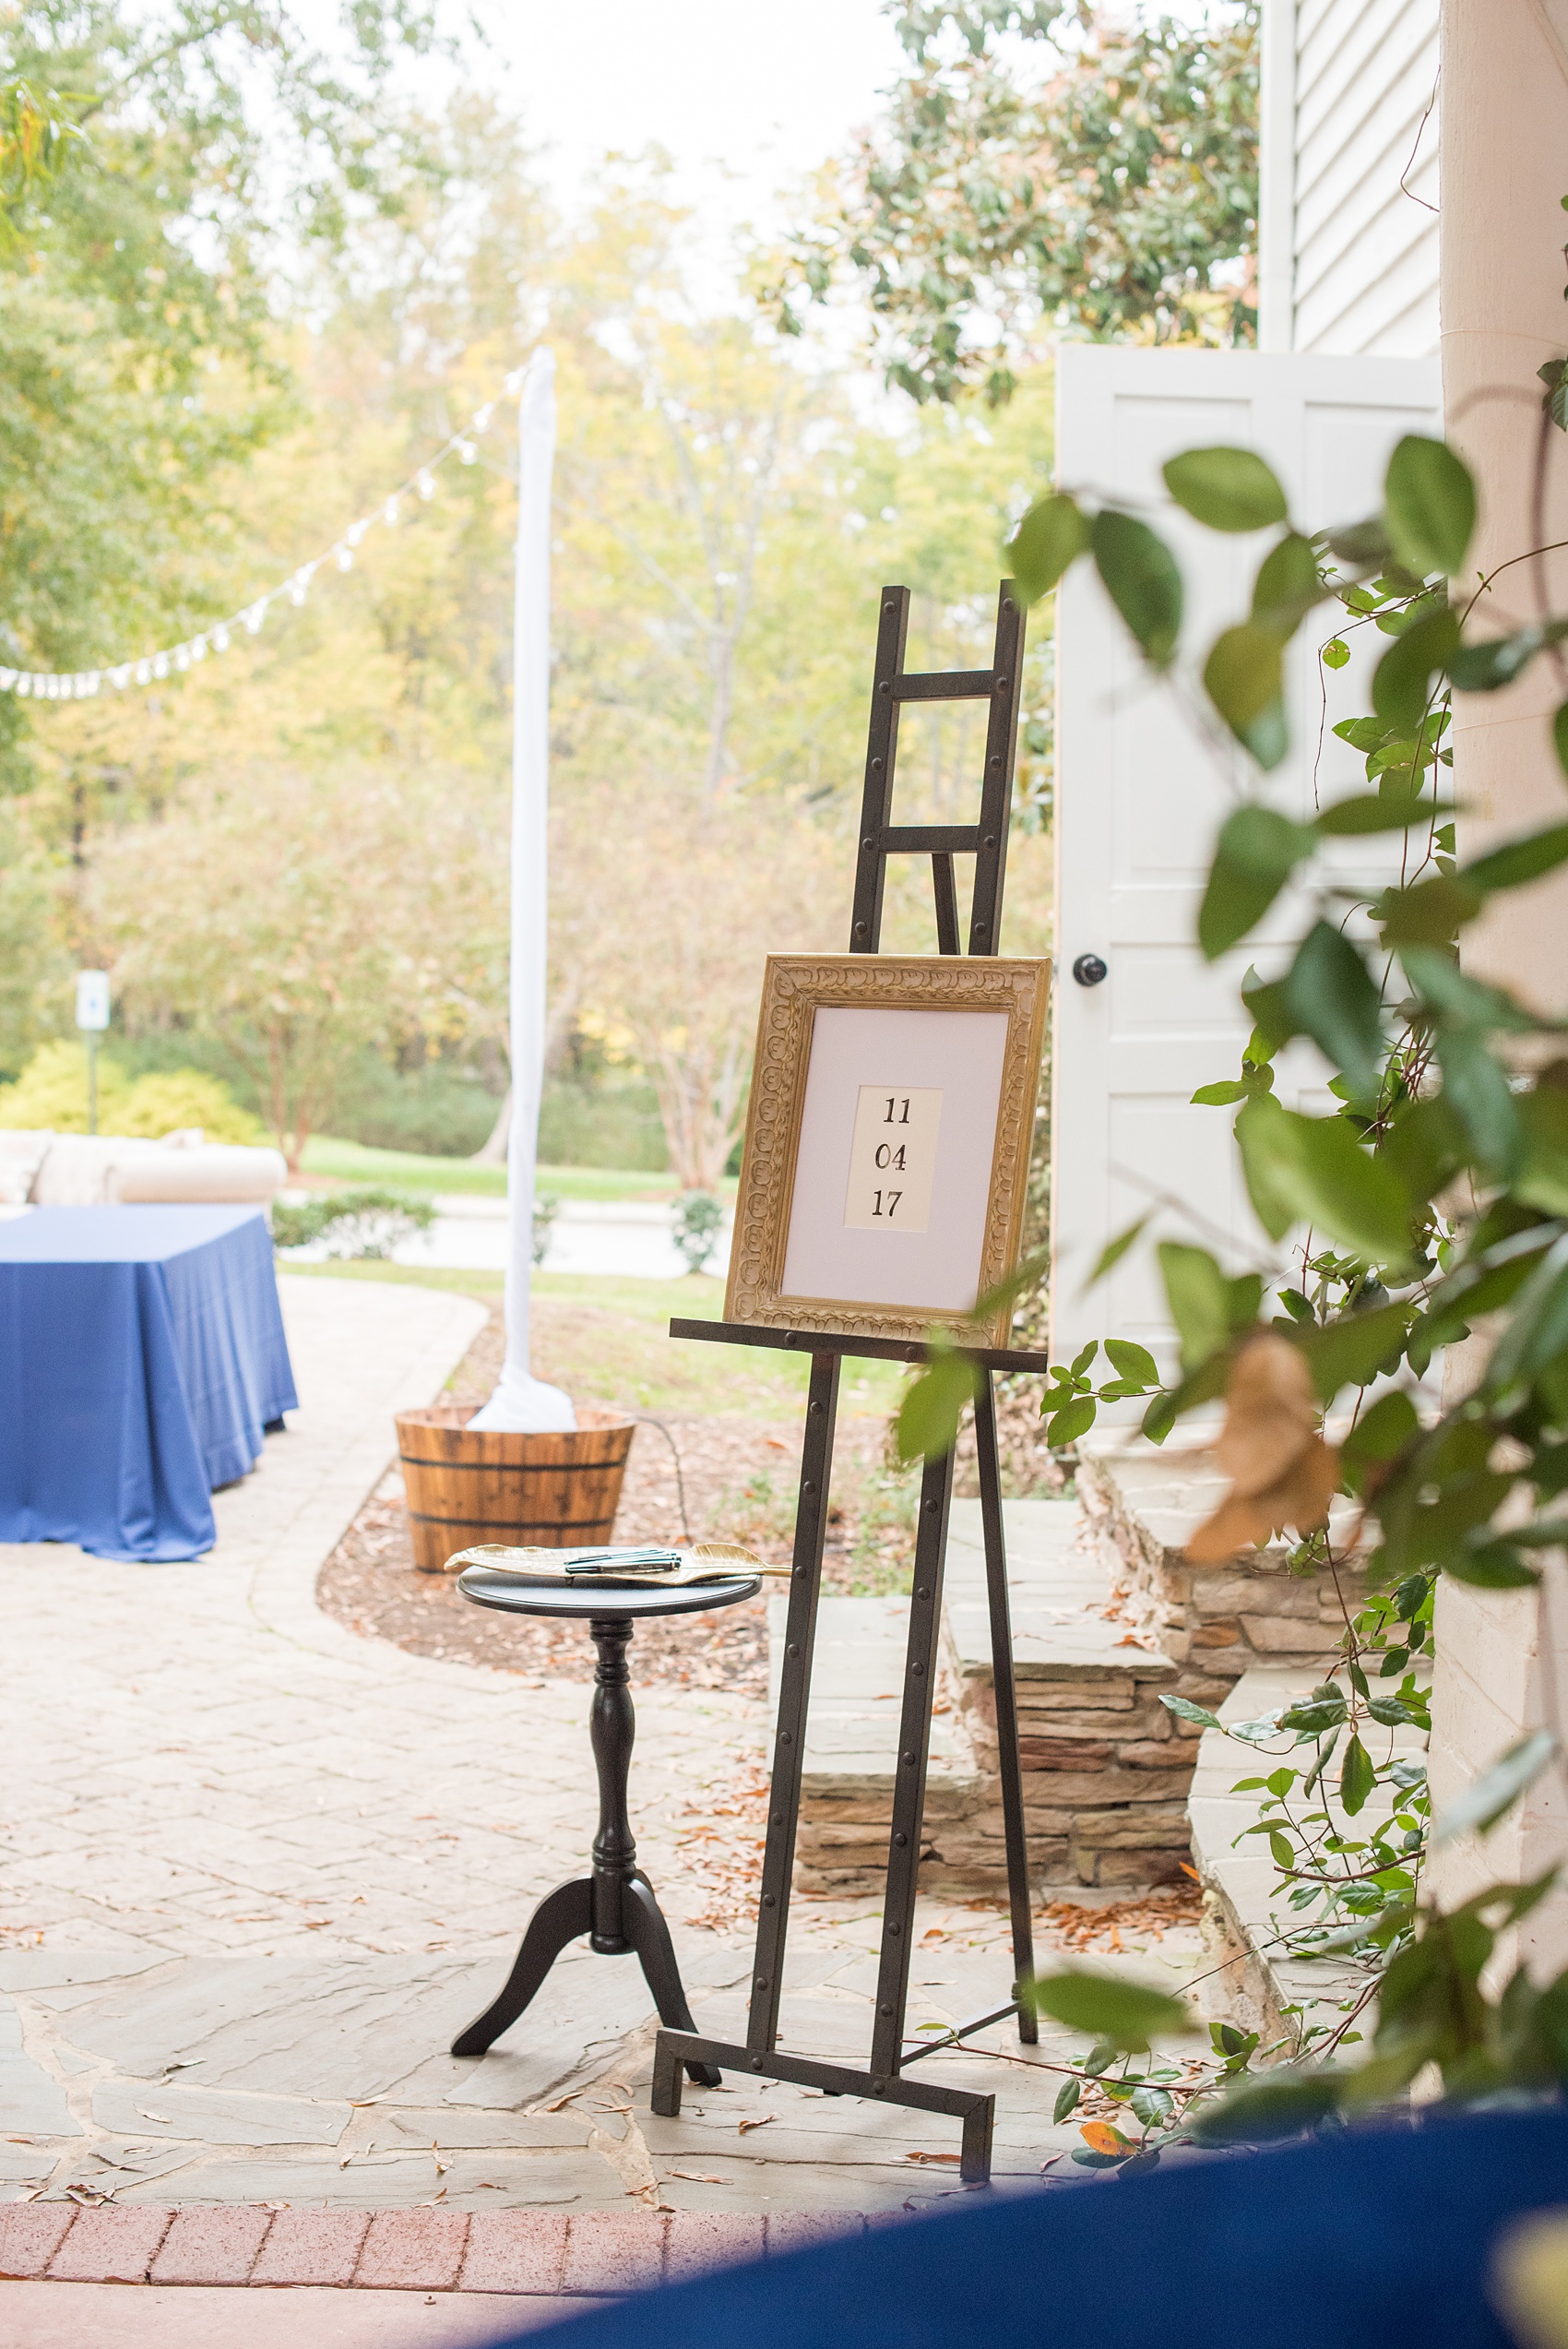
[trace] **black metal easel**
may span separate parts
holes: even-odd
[[[690,1340],[809,1350],[812,1359],[751,2000],[744,2047],[684,2030],[660,2029],[656,2046],[651,2105],[664,2117],[680,2112],[683,2066],[718,2066],[961,2118],[961,2178],[970,2184],[989,2181],[995,2096],[908,2079],[909,2066],[1016,2012],[1022,2042],[1035,2044],[1039,2028],[1018,1988],[1033,1971],[1031,1919],[992,1378],[997,1370],[1047,1370],[1046,1354],[1004,1349],[974,1350],[979,1380],[975,1416],[1015,1973],[1009,2000],[940,2039],[906,2045],[904,2030],[955,1456],[927,1461],[922,1480],[870,2070],[863,2071],[778,2051],[779,2008],[841,1363],[845,1357],[921,1361],[927,1350],[919,1344],[675,1319],[670,1334]],[[851,952],[878,950],[886,861],[894,853],[931,854],[939,953],[959,954],[954,855],[977,858],[968,952],[986,956],[998,951],[1020,688],[1025,618],[1010,580],[1000,587],[993,666],[985,671],[911,674],[904,670],[910,592],[892,586],[882,596],[850,942]],[[984,698],[990,708],[980,821],[973,825],[897,827],[890,822],[900,705]]]

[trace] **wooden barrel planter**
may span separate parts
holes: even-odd
[[[399,1413],[396,1420],[415,1563],[422,1571],[442,1572],[455,1553],[477,1544],[572,1548],[611,1540],[636,1422],[610,1410],[583,1407],[575,1432],[524,1434],[469,1430],[472,1407],[439,1405]]]

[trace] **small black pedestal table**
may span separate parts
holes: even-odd
[[[452,2043],[454,2057],[481,2056],[524,2012],[562,1950],[586,1933],[596,1954],[636,1954],[664,2027],[691,2033],[695,2031],[666,1921],[646,1874],[638,1867],[627,1808],[627,1783],[636,1727],[625,1653],[637,1618],[713,1610],[750,1598],[761,1588],[757,1575],[724,1574],[705,1582],[673,1586],[564,1588],[528,1582],[493,1568],[470,1565],[457,1577],[457,1589],[469,1601],[506,1613],[587,1620],[597,1653],[589,1735],[598,1776],[600,1820],[592,1848],[591,1874],[563,1883],[539,1902],[509,1975],[495,2001]],[[715,2088],[722,2076],[711,2064],[693,2062],[686,2069],[695,2083]]]

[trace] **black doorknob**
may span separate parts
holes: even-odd
[[[1099,984],[1108,976],[1108,966],[1101,957],[1093,953],[1085,953],[1076,959],[1072,967],[1073,977],[1078,984],[1087,988]]]

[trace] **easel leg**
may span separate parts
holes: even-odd
[[[589,1878],[579,1878],[559,1886],[540,1902],[529,1923],[512,1970],[497,1999],[452,2043],[451,2052],[455,2057],[481,2056],[521,2014],[540,1985],[558,1954],[573,1940],[591,1931],[594,1886]]]
[[[954,1473],[953,1452],[927,1461],[922,1478],[883,1924],[883,1938],[871,2061],[873,2074],[897,2074],[900,2064],[919,1868],[945,1548]]]
[[[776,2048],[792,1872],[801,1794],[808,1705],[841,1365],[838,1354],[818,1353],[813,1356],[803,1444],[780,1692],[746,2043],[751,2049],[769,2054]]]
[[[1012,1637],[992,1377],[983,1373],[974,1410],[985,1557],[1001,1790],[1010,1903],[1016,1992],[1034,1973],[1028,1862],[1018,1738]],[[1019,2039],[1026,2045],[1038,2045],[1038,2020],[1032,2008],[1019,2007]]]

